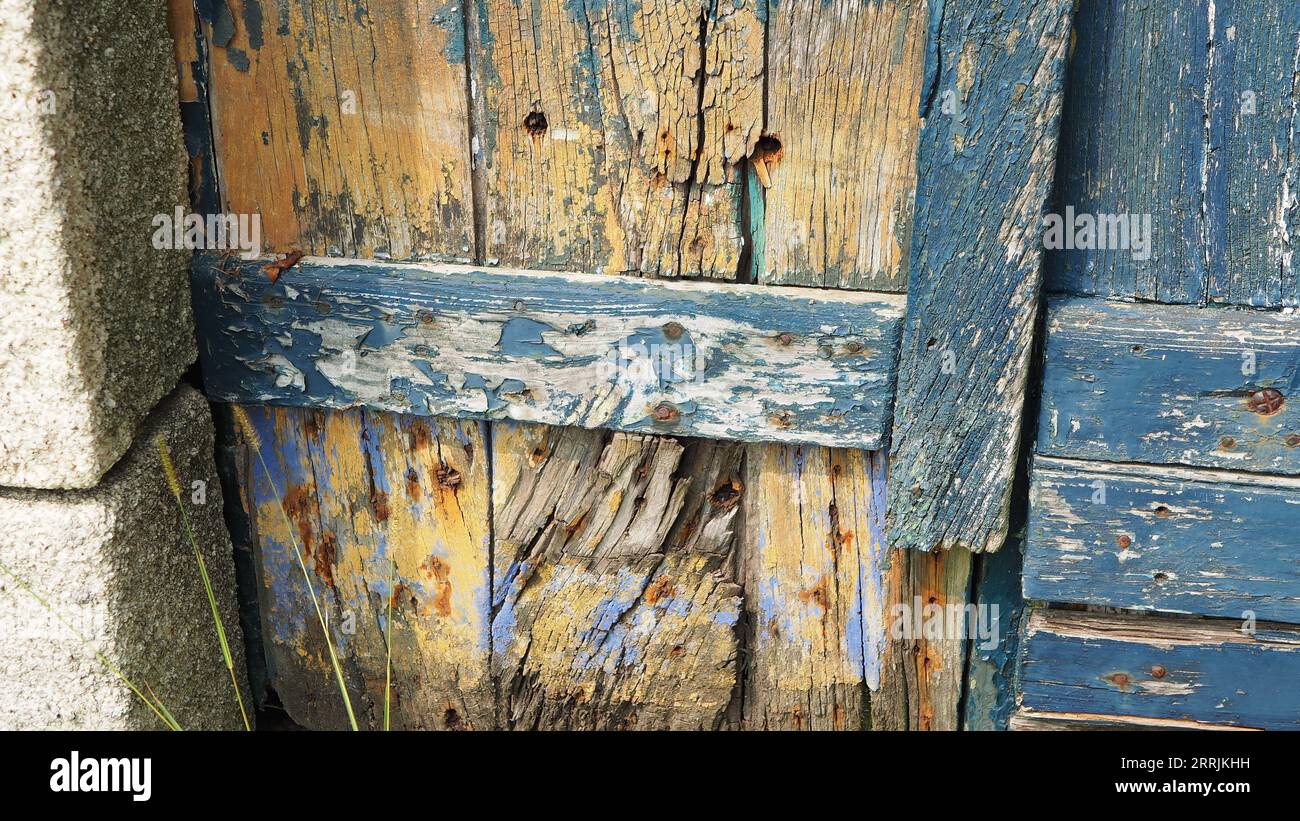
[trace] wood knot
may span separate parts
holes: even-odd
[[[1252,412],[1262,416],[1270,416],[1275,415],[1281,411],[1285,403],[1285,397],[1281,392],[1273,388],[1266,388],[1258,390],[1249,391],[1247,401],[1247,408]]]
[[[548,122],[545,114],[540,111],[533,111],[526,115],[523,121],[523,126],[525,130],[530,136],[537,137],[544,135],[548,128]]]

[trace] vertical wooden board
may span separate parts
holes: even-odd
[[[742,493],[739,445],[547,427],[496,424],[493,444],[495,588],[492,631],[500,726],[512,729],[715,729],[723,723],[737,683],[740,588],[731,581],[732,526]]]
[[[696,0],[655,0],[643,3],[517,3],[512,0],[478,0],[477,89],[484,107],[480,162],[485,170],[485,261],[512,266],[655,275],[735,279],[743,253],[739,178],[736,166],[757,143],[762,113],[763,26],[754,1],[718,4]]]
[[[892,442],[888,509],[891,545],[926,550],[963,547],[976,552],[998,549],[1006,537],[1011,483],[1016,461],[1040,287],[1040,217],[1053,181],[1065,50],[1072,12],[1071,0],[1017,0],[991,5],[970,0],[947,0],[935,21],[934,87],[927,91],[927,113],[918,160],[918,193]]]
[[[868,691],[879,689],[885,638],[886,578],[885,547],[881,534],[884,476],[883,459],[871,452],[822,448],[754,445],[747,450],[742,558],[751,644],[743,707],[743,726],[749,729],[865,730],[869,724]]]
[[[1300,125],[1296,107],[1300,101],[1300,4],[1260,0],[1216,0],[1211,63],[1213,89],[1210,137],[1215,159],[1208,195],[1212,217],[1219,217],[1224,224],[1213,229],[1220,236],[1223,248],[1210,270],[1209,299],[1214,301],[1256,306],[1300,305],[1300,294],[1292,249],[1300,219],[1296,199],[1300,189],[1300,163],[1296,142]]]
[[[196,212],[206,214],[219,210],[215,160],[212,149],[210,112],[208,102],[208,54],[201,19],[197,12],[194,0],[167,0],[167,16],[177,68],[178,98],[189,165],[188,174],[190,204]]]
[[[359,724],[382,726],[388,609],[392,605],[393,724],[412,729],[490,729],[494,719],[489,671],[489,563],[487,459],[482,423],[430,420],[364,411],[325,411],[251,407],[248,412],[261,441],[269,476],[251,452],[244,487],[261,564],[263,625],[273,685],[292,718],[311,728],[346,728],[345,713],[315,609],[295,553],[299,546],[329,625]]]
[[[963,701],[962,729],[977,731],[1007,730],[1015,705],[1016,686],[1015,671],[1025,602],[1021,589],[1023,558],[1023,539],[1013,536],[1004,548],[994,553],[976,557],[973,573],[972,602],[978,609],[980,633],[968,636],[970,644],[967,663],[967,676]]]
[[[766,283],[905,291],[916,178],[916,153],[920,121],[919,110],[929,18],[925,0],[885,0],[868,3],[857,0],[787,0],[770,5],[768,28],[766,132],[780,143],[780,159],[767,161],[772,187],[765,192],[766,264],[759,277]]]
[[[309,0],[269,4],[266,0],[224,0],[206,5],[226,14],[210,16],[206,30],[211,48],[211,106],[225,209],[262,215],[262,249],[277,252],[299,249],[314,254],[355,257],[468,259],[474,254],[463,14],[459,6],[436,0]]]
[[[1150,259],[1140,260],[1129,250],[1063,250],[1049,253],[1045,276],[1050,291],[1106,295],[1165,302],[1197,302],[1203,299],[1209,258],[1204,189],[1207,172],[1206,129],[1211,0],[1156,5],[1142,0],[1079,0],[1072,39],[1069,87],[1065,102],[1058,173],[1057,212],[1093,215],[1149,215],[1151,219]]]

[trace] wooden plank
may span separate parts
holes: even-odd
[[[502,419],[758,441],[808,442],[872,448],[880,444],[892,397],[892,376],[902,299],[890,295],[685,283],[649,283],[628,278],[500,271],[451,266],[399,266],[315,258],[271,283],[258,262],[208,260],[195,268],[196,315],[200,317],[205,383],[210,397],[222,400],[341,408],[359,406],[404,413]]]
[[[477,89],[483,96],[482,166],[485,170],[485,259],[517,267],[734,279],[741,265],[740,181],[736,165],[756,147],[762,117],[763,23],[755,0],[720,4],[704,0],[650,0],[638,4],[594,3],[521,4],[510,0],[478,0]]]
[[[1300,531],[1300,480],[1211,471],[1085,462],[1038,457],[1034,464],[1025,580],[1025,594],[1032,599],[1239,618],[1249,611],[1261,620],[1300,623],[1300,557],[1293,549],[1296,529]]]
[[[463,14],[459,6],[435,0],[369,0],[364,4],[335,0],[271,4],[261,0],[220,0],[199,5],[208,9],[207,39],[211,49],[211,109],[225,208],[231,212],[262,215],[262,249],[269,252],[302,251],[339,256],[470,260],[473,250],[469,128]]]
[[[888,557],[882,533],[884,465],[882,454],[826,448],[754,445],[747,452],[742,538],[746,609],[751,630],[743,715],[744,728],[783,730],[859,730],[870,725],[869,692],[879,690],[886,635]]]
[[[1059,207],[1073,206],[1079,214],[1149,216],[1152,228],[1150,254],[1111,250],[1074,251],[1052,254],[1047,276],[1049,290],[1173,303],[1223,302],[1264,307],[1295,305],[1300,297],[1290,246],[1296,223],[1297,68],[1300,7],[1263,0],[1195,0],[1166,7],[1137,0],[1119,0],[1113,3],[1081,2],[1075,28],[1077,37],[1061,145]]]
[[[1080,299],[1055,300],[1048,314],[1045,369],[1037,451],[1045,455],[1122,462],[1177,464],[1261,472],[1300,473],[1300,429],[1291,400],[1300,390],[1300,320],[1289,314],[1228,309],[1132,305]]]
[[[414,729],[468,729],[493,727],[493,699],[489,668],[489,576],[488,455],[482,423],[374,414],[364,410],[334,411],[249,407],[248,413],[261,441],[269,478],[253,452],[247,454],[243,487],[261,567],[263,632],[273,685],[293,720],[312,728],[346,728],[347,722],[323,637],[295,552],[300,547],[328,620],[359,723],[382,727],[387,648],[384,633],[390,599],[392,604],[393,726]]]
[[[1020,710],[1011,717],[1008,730],[1017,731],[1100,731],[1104,730],[1135,731],[1205,730],[1236,731],[1249,729],[1176,720],[1096,715],[1060,713],[1043,713]]]
[[[210,114],[208,104],[208,46],[203,34],[203,21],[197,12],[195,0],[167,0],[168,27],[172,37],[177,69],[178,93],[182,125],[189,162],[188,174],[190,203],[197,213],[212,213],[219,210],[215,160],[212,150]],[[211,18],[210,4],[198,4],[203,6]]]
[[[759,272],[764,283],[897,291],[906,290],[920,117],[919,110],[929,18],[924,0],[885,0],[869,4],[854,0],[791,0],[772,5],[768,12],[766,133],[780,146],[762,152],[772,185],[765,193],[766,264]]]
[[[892,439],[889,502],[890,541],[896,546],[929,550],[963,546],[975,552],[998,549],[1007,534],[1009,493],[1016,460],[1040,283],[1039,216],[1052,185],[1065,53],[1072,7],[1070,0],[1017,0],[992,6],[972,0],[948,0],[935,20],[934,87],[926,91],[926,121],[921,138],[916,216],[911,254],[908,308],[900,357],[898,398]]]
[[[923,553],[904,548],[893,549],[885,589],[888,638],[883,657],[879,692],[871,693],[871,728],[880,730],[951,731],[961,729],[961,704],[969,645],[965,629],[954,629],[946,613],[963,613],[970,602],[974,555],[964,549]]]
[[[1086,1],[1078,4],[1060,150],[1058,208],[1063,217],[1067,206],[1087,215],[1148,215],[1151,220],[1150,259],[1135,259],[1130,250],[1064,250],[1049,254],[1045,274],[1049,291],[1108,295],[1166,302],[1198,302],[1203,298],[1208,260],[1208,241],[1203,209],[1207,155],[1206,98],[1212,0],[1155,5],[1143,0]]]
[[[976,731],[1006,730],[1016,707],[1016,667],[1025,601],[1021,589],[1024,544],[1020,536],[1012,536],[1005,547],[997,552],[976,557],[973,572],[972,601],[976,606],[982,632],[969,637],[962,721],[962,729]]]
[[[1261,629],[1256,637],[1242,634],[1236,622],[1155,619],[1091,614],[1037,611],[1030,617],[1022,671],[1022,707],[1035,711],[1143,717],[1265,729],[1297,729],[1300,725],[1300,690],[1294,685],[1300,673],[1300,633]]]
[[[494,442],[495,545],[497,576],[493,606],[493,669],[498,681],[501,726],[514,729],[713,729],[722,725],[737,685],[741,589],[730,579],[733,524],[741,497],[741,445],[710,442],[682,443],[675,439],[501,423],[495,429],[524,427]],[[518,458],[523,441],[534,445],[525,458]]]

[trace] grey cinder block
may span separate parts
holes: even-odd
[[[154,0],[0,0],[0,295],[0,486],[43,488],[91,487],[123,455],[148,410],[172,389],[195,355],[187,275],[188,251],[154,249],[152,219],[186,202],[185,153],[180,127],[172,46],[165,20],[165,4]]]
[[[169,443],[187,510],[214,586],[246,705],[249,699],[236,599],[232,551],[222,516],[222,496],[214,465],[212,423],[205,398],[184,385],[166,398],[144,424],[134,445],[96,489],[59,491],[0,490],[0,562],[42,596],[139,686],[149,685],[185,729],[235,729],[243,726],[191,546],[185,538],[177,505],[169,490],[153,440],[161,432]],[[160,721],[69,632],[8,575],[0,571],[0,729],[164,729]]]

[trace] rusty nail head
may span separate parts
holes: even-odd
[[[1286,437],[1284,441],[1287,447],[1296,448],[1294,447],[1300,446],[1300,434],[1292,433]]]
[[[855,339],[845,344],[845,350],[851,353],[857,353],[863,351],[863,344]]]
[[[1132,545],[1132,538],[1125,534],[1119,536],[1117,539],[1117,543],[1121,548],[1126,549]]]
[[[670,321],[662,326],[662,331],[665,337],[671,340],[679,338],[683,334],[684,330],[683,326],[679,323],[675,321]]]
[[[1234,449],[1236,445],[1236,441],[1234,437],[1225,435],[1221,438],[1219,443],[1221,448],[1225,450],[1230,450]]]
[[[1159,679],[1165,677],[1167,671],[1165,667],[1161,665],[1155,665],[1151,668],[1150,672],[1153,677]]]
[[[523,311],[527,309],[527,304],[522,300],[516,300],[513,304],[513,309],[517,311]]]
[[[824,359],[830,359],[833,355],[833,349],[828,345],[821,345],[818,350],[819,356]]]
[[[777,340],[783,345],[788,346],[792,344],[794,340],[794,335],[789,332],[783,332],[778,335]]]
[[[1281,411],[1285,403],[1285,397],[1281,392],[1273,388],[1266,388],[1258,390],[1253,390],[1248,393],[1247,406],[1250,411],[1263,416],[1269,416],[1274,415]]]
[[[675,422],[680,417],[680,412],[672,404],[665,402],[661,402],[652,410],[652,417],[656,422],[667,423]]]

